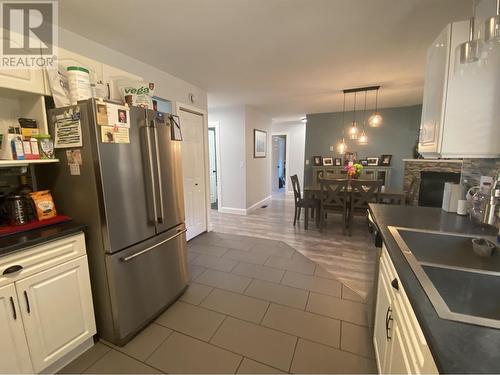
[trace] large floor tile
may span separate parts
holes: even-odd
[[[239,250],[230,250],[223,255],[223,259],[230,259],[249,263],[260,264],[264,264],[269,257],[269,256],[265,254],[247,251]]]
[[[222,247],[209,244],[196,244],[189,247],[189,251],[195,252],[197,253],[215,256],[221,256],[228,251],[228,247]]]
[[[195,283],[194,282],[189,285],[187,289],[184,293],[180,298],[181,301],[193,304],[198,305],[203,301],[214,288],[201,284]]]
[[[284,274],[285,270],[275,268],[256,264],[241,262],[230,272],[240,275],[262,280],[278,283],[280,282]]]
[[[340,345],[340,321],[338,320],[283,306],[271,304],[262,322],[262,325],[288,333],[293,335],[338,348]]]
[[[374,352],[371,332],[368,327],[361,326],[342,321],[342,332],[341,349],[347,351],[360,355],[367,357],[374,358]]]
[[[304,309],[306,305],[308,296],[308,291],[303,290],[274,283],[254,279],[245,292],[245,294],[256,298],[258,298],[299,309]]]
[[[211,342],[218,346],[225,348],[250,358],[277,368],[284,371],[288,371],[293,355],[297,338],[293,336],[240,320],[228,317],[223,323],[212,339]]]
[[[156,322],[161,325],[197,338],[207,341],[210,339],[221,323],[224,319],[224,315],[199,307],[189,304],[181,302],[177,302],[158,318]]]
[[[90,374],[134,374],[157,373],[161,373],[160,371],[145,364],[113,349],[108,352],[84,372]]]
[[[251,240],[243,239],[222,239],[218,241],[215,243],[219,246],[231,249],[241,250],[248,251],[254,246]]]
[[[367,326],[368,318],[367,306],[364,304],[338,298],[315,293],[311,291],[306,310],[318,314],[323,315],[337,319],[346,321],[361,325]]]
[[[253,247],[250,251],[264,254],[277,256],[287,258],[291,258],[296,251],[295,249],[288,245],[282,242],[279,242],[275,244],[258,244]]]
[[[234,260],[228,259],[224,257],[220,257],[209,255],[201,254],[193,260],[192,263],[193,264],[207,268],[213,269],[226,272],[231,271],[235,267],[238,262]]]
[[[350,288],[345,285],[343,285],[342,288],[342,298],[356,302],[366,303],[366,300],[363,298],[357,293]]]
[[[367,373],[376,374],[377,372],[375,361],[333,348],[301,339],[299,339],[291,368],[292,373]]]
[[[251,281],[251,279],[247,277],[237,275],[208,269],[196,279],[196,282],[207,285],[223,289],[229,290],[234,292],[241,293],[245,290]]]
[[[167,373],[234,373],[240,364],[242,357],[233,353],[187,336],[175,332],[159,347],[147,361],[147,363]]]
[[[276,256],[272,256],[266,261],[265,265],[277,268],[298,272],[305,274],[313,275],[315,270],[316,266],[312,261],[307,261],[296,259],[292,259],[281,257]]]
[[[237,373],[248,374],[265,374],[282,373],[282,371],[255,361],[247,358],[244,358],[238,369]]]
[[[81,355],[58,372],[61,374],[77,374],[82,373],[93,364],[111,350],[110,347],[103,344],[98,341],[96,344]]]
[[[244,295],[218,289],[216,289],[202,302],[201,306],[213,310],[245,320],[259,323],[264,315],[270,303]]]
[[[207,268],[199,266],[189,263],[188,266],[188,270],[189,278],[190,280],[194,280],[203,273],[206,269]]]
[[[153,322],[123,347],[119,347],[112,344],[106,343],[115,349],[132,357],[141,361],[145,361],[146,358],[150,356],[153,352],[173,331],[170,329],[154,323]]]
[[[298,288],[325,294],[337,297],[341,297],[341,291],[342,285],[339,281],[319,277],[311,275],[307,275],[295,272],[290,271],[286,271],[286,272],[281,282],[282,284]]]

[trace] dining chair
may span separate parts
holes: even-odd
[[[311,218],[316,214],[316,223],[319,227],[319,219],[320,203],[318,199],[310,199],[303,197],[301,192],[299,180],[297,174],[290,176],[291,180],[294,194],[294,201],[295,205],[294,218],[293,225],[296,226],[296,221],[300,219],[301,209],[304,208],[311,208]]]
[[[324,228],[326,215],[329,212],[338,213],[342,213],[342,231],[345,236],[346,230],[347,209],[348,195],[348,179],[320,179],[320,231]]]
[[[368,207],[369,203],[380,203],[380,196],[381,188],[383,184],[383,180],[351,180],[350,184],[351,186],[351,197],[350,204],[348,208],[348,217],[347,224],[350,236],[352,233],[352,219],[354,215],[366,215],[368,218]]]
[[[414,205],[414,201],[417,191],[418,188],[417,179],[416,177],[413,177],[411,181],[408,189],[406,193],[405,201],[406,205]]]

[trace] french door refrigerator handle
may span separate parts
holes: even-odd
[[[119,259],[122,262],[127,262],[150,251],[163,244],[187,232],[187,228],[182,230],[178,230],[178,232],[170,237],[154,245],[126,257],[123,257]]]
[[[153,198],[153,212],[154,220],[156,221],[158,214],[157,216],[156,196],[156,192],[154,176],[154,169],[152,160],[153,160],[150,131],[149,130],[149,126],[145,125],[147,126],[144,126],[146,134],[146,140],[148,156],[148,162],[149,176],[151,180],[151,186]]]
[[[158,181],[159,197],[160,215],[158,218],[158,223],[162,224],[165,218],[164,211],[163,192],[161,167],[159,153],[158,139],[157,130],[153,119],[151,122],[151,126],[153,130],[154,136],[154,142],[156,158],[157,165]]]

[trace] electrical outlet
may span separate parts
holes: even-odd
[[[308,165],[309,165],[309,160],[307,160],[309,159],[305,160],[305,164]]]
[[[334,151],[334,146],[332,146],[334,145],[330,146],[330,151]]]

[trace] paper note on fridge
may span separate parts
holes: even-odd
[[[112,126],[101,126],[101,141],[104,143],[130,143],[129,134],[129,128],[124,127]]]
[[[96,114],[97,124],[101,126],[112,126],[125,127],[129,128],[130,126],[129,110],[128,106],[125,106],[108,103],[100,102],[96,102]]]
[[[78,111],[77,113],[71,114],[71,113],[62,115],[56,117],[55,128],[55,138],[54,147],[59,148],[82,147],[82,135],[80,119],[80,114]]]

